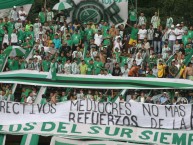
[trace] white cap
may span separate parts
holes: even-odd
[[[28,37],[26,37],[26,39],[31,39]]]
[[[16,7],[17,6],[13,6],[14,10]]]
[[[174,25],[171,25],[171,28],[174,28]]]
[[[181,25],[179,24],[175,25],[178,27]]]

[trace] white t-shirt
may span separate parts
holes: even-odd
[[[122,77],[128,77],[129,68],[125,69],[125,67],[121,67]]]
[[[147,30],[145,29],[140,29],[138,33],[139,37],[139,39],[144,39],[147,35]]]
[[[98,34],[95,34],[94,36],[95,42],[94,43],[98,46],[100,46],[102,42],[103,38],[103,36]]]
[[[11,36],[11,43],[17,43],[18,42],[18,38],[16,34],[17,33],[12,33]]]
[[[113,49],[115,53],[115,49],[118,48],[118,52],[120,52],[121,48],[123,47],[122,42],[119,42],[119,44],[116,40],[114,43],[114,48]]]
[[[8,34],[4,34],[3,41],[3,43],[7,43],[8,46],[9,44],[9,38]]]
[[[30,104],[34,103],[33,102],[33,98],[30,96],[29,95],[26,102]]]
[[[64,66],[65,75],[66,74],[71,74],[71,63],[68,64],[67,62]]]
[[[175,29],[175,31],[176,35],[180,35],[176,37],[178,38],[176,39],[182,39],[183,34],[184,36],[184,32],[181,28],[181,30],[179,29]]]
[[[21,14],[25,14],[26,16],[26,12],[24,11],[19,10],[19,17],[22,21],[26,20],[26,17],[25,16],[21,16]]]
[[[142,58],[136,58],[135,61],[136,59],[136,64],[138,65],[142,65],[141,64],[143,60]]]
[[[38,61],[42,60],[41,56],[39,55],[35,55],[32,57],[37,58],[38,58]]]
[[[168,29],[169,40],[174,41],[176,40],[176,37],[175,30],[170,29],[169,31]]]

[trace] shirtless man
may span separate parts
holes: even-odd
[[[188,79],[193,81],[193,70],[192,63],[190,63],[189,62],[188,67],[186,67],[184,74],[184,78]]]
[[[139,76],[138,73],[140,66],[134,65],[130,70],[128,73],[128,76],[131,77],[138,77]]]

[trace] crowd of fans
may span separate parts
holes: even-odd
[[[32,56],[27,62],[25,57],[9,57],[6,70],[12,70],[27,69],[48,72],[52,66],[56,67],[57,73],[64,74],[79,74],[96,75],[134,77],[142,77],[175,78],[175,77],[193,80],[193,70],[191,62],[193,62],[190,57],[192,53],[193,26],[188,27],[183,22],[179,24],[174,24],[172,17],[167,18],[165,26],[161,26],[159,17],[157,13],[152,17],[151,22],[147,22],[145,15],[141,13],[137,21],[128,20],[126,25],[121,24],[117,26],[108,23],[103,20],[100,23],[96,24],[91,21],[81,24],[77,21],[67,23],[63,12],[56,13],[52,12],[50,8],[46,9],[42,8],[38,18],[35,18],[35,22],[33,23],[27,19],[27,15],[22,6],[18,12],[14,7],[9,17],[1,18],[0,21],[0,41],[2,44],[1,54],[9,45],[18,45],[27,50],[27,52],[33,51]]]
[[[193,103],[193,91],[191,90],[121,90],[89,89],[83,89],[61,88],[56,88],[48,87],[41,97],[43,98],[40,101],[41,104],[51,103],[56,104],[56,103],[65,102],[69,100],[73,101],[76,100],[82,100],[89,99],[94,101],[103,102],[136,102],[147,103],[163,105],[169,105],[184,104]],[[19,85],[15,91],[15,93],[12,93],[12,85],[10,84],[1,84],[0,89],[0,100],[12,101],[29,104],[37,103],[36,99],[40,90],[40,87],[34,86]]]
[[[82,24],[77,21],[67,23],[63,11],[56,13],[49,8],[47,10],[43,8],[33,23],[27,19],[28,17],[22,6],[18,12],[14,6],[10,13],[9,17],[0,18],[0,53],[3,53],[6,48],[11,45],[16,45],[22,47],[31,56],[28,61],[25,56],[9,57],[5,71],[10,71],[24,69],[41,71],[45,72],[49,72],[50,68],[55,67],[58,74],[73,74],[109,76],[137,77],[168,78],[181,78],[193,80],[193,56],[193,26],[187,26],[182,22],[176,25],[171,16],[167,17],[165,26],[161,26],[160,20],[157,11],[149,23],[142,12],[137,19],[133,19],[132,13],[129,12],[129,19],[126,24],[115,25],[109,23],[104,20],[97,24],[90,21]],[[70,91],[53,91],[49,94],[43,94],[41,104],[49,102],[53,103],[62,102],[67,100],[86,99],[86,98],[97,101],[114,101],[114,98],[119,98],[120,101],[133,101],[150,103],[163,104],[167,103],[171,104],[192,102],[190,98],[179,102],[178,98],[181,94],[177,93],[171,97],[162,91],[158,100],[153,99],[153,95],[149,95],[148,92],[143,91],[131,93],[128,97],[120,95],[112,90],[79,90],[75,89]],[[1,88],[0,100],[4,100],[19,101],[23,103],[34,103],[38,93],[36,87],[22,89],[21,98],[15,99],[9,85]]]

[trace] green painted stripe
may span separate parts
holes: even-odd
[[[5,145],[6,135],[2,134],[0,134],[0,145]]]

